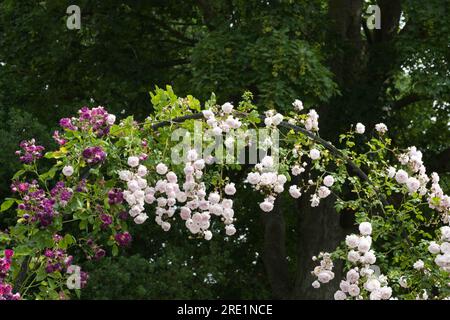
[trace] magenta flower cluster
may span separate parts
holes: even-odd
[[[93,259],[97,261],[101,259],[106,255],[106,251],[100,246],[95,243],[94,242],[92,239],[89,239],[86,243],[91,249],[93,253],[93,255],[88,255],[87,258],[89,260]]]
[[[55,186],[53,189],[51,189],[50,193],[54,200],[58,202],[60,205],[64,207],[70,200],[72,198],[73,192],[71,189],[65,187],[65,183],[61,181],[59,181]]]
[[[19,160],[24,163],[28,164],[42,157],[42,153],[45,149],[43,146],[35,145],[36,142],[35,139],[33,139],[26,141],[22,141],[19,146],[23,150],[18,150],[14,153],[19,156]]]
[[[101,147],[96,146],[94,147],[89,147],[85,149],[82,153],[83,156],[87,163],[93,165],[104,161],[106,157],[106,154]]]
[[[3,281],[6,277],[10,269],[11,263],[11,259],[14,253],[13,250],[9,249],[6,249],[4,252],[4,258],[0,258],[0,281]]]
[[[80,285],[81,289],[86,287],[88,279],[89,279],[89,275],[88,272],[82,271],[80,273]]]
[[[22,204],[19,204],[18,209],[24,211],[22,217],[29,222],[39,222],[41,226],[45,227],[51,224],[56,213],[54,207],[56,200],[52,198],[48,198],[45,191],[40,188],[36,180],[31,183],[23,182],[22,183],[14,182],[11,188],[13,192],[19,192],[23,200]]]
[[[13,250],[7,249],[4,252],[4,257],[0,259],[0,300],[19,300],[20,298],[20,294],[18,293],[13,293],[12,291],[12,287],[11,285],[6,283],[5,280],[6,276],[7,276],[11,266],[12,259],[11,259],[14,253]]]
[[[102,223],[101,227],[104,229],[111,225],[113,221],[112,216],[105,213],[103,213],[100,215],[100,219]]]
[[[87,181],[84,177],[83,180],[82,178],[76,187],[76,192],[87,192],[87,186],[86,188]]]
[[[128,232],[126,231],[122,233],[118,233],[115,235],[115,239],[119,246],[123,247],[128,245],[131,243],[132,239],[131,234]]]
[[[109,133],[111,125],[116,121],[114,116],[109,114],[102,106],[89,109],[88,107],[84,107],[78,111],[79,117],[77,118],[62,118],[60,121],[60,126],[66,129],[75,131],[79,129],[83,131],[87,131],[91,130],[99,137],[103,136]]]
[[[123,197],[123,193],[120,189],[114,188],[115,189],[111,189],[108,193],[108,203],[111,205],[120,204],[122,203],[124,199]]]
[[[67,142],[63,137],[62,138],[58,130],[55,130],[53,134],[53,138],[58,144],[62,146],[63,145]]]
[[[64,128],[65,129],[72,130],[74,131],[78,129],[77,127],[72,124],[72,119],[68,118],[61,118],[59,122],[60,126]]]
[[[72,263],[73,258],[72,256],[67,254],[63,249],[46,249],[44,254],[47,259],[45,269],[47,273],[60,272],[65,272],[67,269]]]

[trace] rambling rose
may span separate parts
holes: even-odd
[[[296,199],[300,197],[301,195],[300,189],[295,185],[291,186],[290,186],[289,190],[289,194],[294,198]]]
[[[309,155],[312,160],[316,160],[320,158],[320,151],[316,149],[311,149]]]
[[[234,195],[236,192],[235,184],[234,183],[230,183],[225,186],[224,191],[227,195]]]
[[[301,100],[297,99],[296,98],[292,104],[294,108],[298,111],[299,111],[303,110],[303,104]]]
[[[69,165],[70,166],[64,166],[63,170],[62,171],[63,174],[68,177],[72,175],[74,173],[74,169],[73,167]]]
[[[211,231],[208,230],[204,232],[204,239],[208,241],[211,240],[213,235]]]
[[[321,186],[318,191],[318,196],[321,198],[325,198],[329,196],[331,192],[327,187],[323,186]]]
[[[322,283],[327,283],[333,279],[334,277],[334,273],[328,270],[324,270],[318,274],[318,281]]]
[[[226,226],[225,227],[226,235],[231,236],[235,234],[236,233],[236,229],[235,229],[234,225],[228,225]]]
[[[413,264],[413,268],[417,270],[422,270],[424,267],[424,263],[423,261],[419,259],[420,260],[418,260]]]
[[[371,241],[366,237],[362,237],[364,238],[361,238],[358,246],[358,250],[363,253],[369,251],[371,245]]]
[[[130,167],[137,167],[139,164],[139,158],[135,156],[131,156],[129,157],[127,162]]]
[[[389,178],[393,178],[396,174],[396,169],[393,167],[389,167],[387,170],[387,174]]]
[[[261,203],[260,202],[260,207],[264,212],[268,212],[272,211],[274,206],[273,203],[270,202],[266,200],[267,201],[265,201]]]
[[[324,177],[323,182],[325,186],[330,187],[334,184],[334,180],[333,176],[329,175],[328,175]]]
[[[156,172],[161,175],[162,175],[166,174],[168,169],[166,165],[162,163],[159,163],[156,167]]]
[[[231,113],[234,107],[231,103],[228,102],[224,104],[223,103],[222,108],[221,106],[223,112],[228,114]]]
[[[357,123],[356,126],[356,133],[361,134],[363,134],[365,131],[365,126],[361,123]]]
[[[335,292],[334,297],[335,300],[346,300],[347,296],[346,295],[343,291],[339,290]]]
[[[383,134],[387,132],[388,130],[387,126],[383,123],[378,123],[380,124],[376,124],[375,127],[376,131],[380,133],[381,134]]]
[[[347,260],[353,263],[355,263],[359,261],[360,259],[360,255],[357,251],[353,250],[348,251]]]
[[[361,234],[362,235],[366,236],[367,235],[371,235],[372,231],[372,227],[371,223],[367,222],[362,222],[359,226],[359,230]]]
[[[399,170],[398,170],[395,176],[396,181],[401,184],[402,184],[406,183],[408,179],[408,175],[407,172],[401,169]]]
[[[359,245],[360,237],[356,235],[352,234],[353,235],[347,235],[345,240],[346,244],[349,248],[355,248]]]
[[[381,285],[380,282],[376,279],[370,279],[364,284],[364,288],[370,292],[380,289]]]
[[[428,247],[428,251],[433,254],[437,254],[440,253],[440,247],[438,243],[437,245],[437,243],[433,241],[432,243],[431,241]]]
[[[348,289],[348,292],[350,296],[355,297],[359,296],[360,292],[360,290],[359,286],[355,284],[351,284]]]
[[[116,116],[112,114],[109,114],[107,117],[106,121],[109,125],[113,125],[114,124],[116,120]]]
[[[441,234],[441,236],[442,240],[446,241],[450,241],[450,227],[448,226],[444,226],[440,228]]]
[[[413,177],[409,177],[406,182],[406,187],[407,185],[408,190],[411,194],[416,192],[419,188],[420,187],[420,183],[419,180]]]

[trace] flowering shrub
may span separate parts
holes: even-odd
[[[0,300],[20,300],[20,293],[13,293],[11,284],[5,283],[5,279],[8,275],[11,265],[12,261],[12,257],[14,254],[13,250],[7,249],[4,252],[4,257],[0,259]]]
[[[213,95],[201,111],[200,102],[191,96],[179,99],[168,86],[167,90],[157,89],[152,98],[155,112],[139,124],[131,117],[119,121],[102,107],[81,109],[77,118],[65,118],[60,121],[61,129],[53,135],[60,148],[43,154],[43,148],[33,140],[21,143],[22,151],[17,152],[24,167],[13,176],[11,188],[15,197],[4,200],[0,211],[16,208],[17,224],[0,234],[2,244],[14,248],[15,262],[11,261],[12,251],[5,250],[5,257],[0,260],[0,297],[11,299],[57,299],[70,297],[73,293],[67,284],[72,278],[73,265],[83,252],[88,260],[98,260],[107,255],[116,255],[134,239],[128,228],[131,223],[141,224],[153,219],[165,232],[174,227],[187,227],[189,237],[208,241],[218,232],[230,237],[239,232],[232,201],[244,182],[263,196],[260,206],[262,214],[272,214],[276,198],[286,190],[295,200],[309,193],[311,207],[318,207],[325,198],[332,197],[338,212],[346,209],[354,211],[360,234],[351,234],[333,253],[323,252],[312,259],[321,261],[313,272],[312,290],[335,279],[334,261],[341,258],[345,263],[345,276],[334,299],[443,299],[449,297],[450,245],[450,197],[443,193],[437,173],[427,174],[422,159],[422,153],[413,146],[403,151],[393,148],[387,135],[388,129],[383,123],[376,124],[374,137],[363,136],[367,128],[360,123],[340,137],[340,149],[319,138],[319,115],[312,109],[302,113],[304,106],[300,100],[294,100],[292,112],[284,116],[271,109],[259,117],[247,92],[237,107],[230,103],[218,105]],[[238,153],[255,145],[247,130],[262,126],[271,133],[282,132],[282,138],[275,144],[268,138],[257,148],[263,152],[255,166],[247,172],[243,181],[231,181],[223,172],[244,169],[234,155],[204,153],[195,146],[196,120],[206,121],[206,130],[201,130],[202,142],[225,137],[217,146]],[[174,151],[179,145],[172,135],[179,128],[183,128],[184,153],[180,162],[173,161]],[[39,159],[43,156],[54,163],[50,171],[39,172]],[[80,270],[75,294],[85,285],[89,275]]]

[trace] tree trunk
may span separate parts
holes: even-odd
[[[275,203],[275,206],[272,212],[267,213],[261,212],[264,225],[264,240],[263,259],[265,267],[272,290],[274,299],[287,299],[290,297],[291,287],[291,283],[289,279],[289,274],[286,253],[286,247],[285,243],[286,239],[285,222],[283,214],[280,209],[280,199],[278,198]]]
[[[335,264],[335,277],[330,283],[322,285],[320,289],[313,289],[312,282],[317,279],[310,273],[319,262],[312,261],[312,257],[317,255],[322,251],[332,252],[337,247],[344,238],[344,230],[340,224],[340,215],[335,211],[334,206],[335,198],[331,195],[326,199],[322,199],[320,205],[314,208],[310,207],[310,194],[304,194],[297,204],[298,210],[297,214],[298,228],[297,257],[297,272],[295,282],[295,286],[292,296],[297,299],[333,299],[334,292],[338,289],[340,281],[342,268],[342,263]]]

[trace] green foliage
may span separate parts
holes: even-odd
[[[2,169],[0,173],[0,177],[2,181],[0,185],[0,196],[3,197],[10,193],[9,187],[13,173],[19,170],[21,164],[17,161],[17,157],[14,152],[19,149],[18,146],[21,141],[34,137],[39,141],[43,142],[47,145],[50,145],[51,134],[46,126],[40,123],[37,118],[28,112],[17,108],[2,108],[0,111],[0,147],[3,151],[0,156],[0,164]]]

